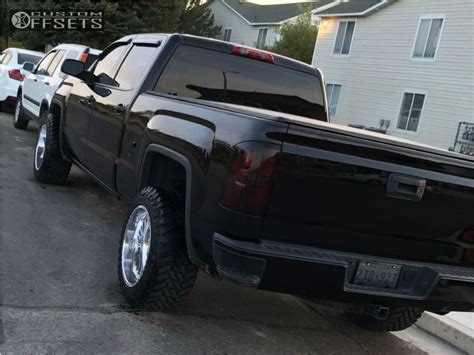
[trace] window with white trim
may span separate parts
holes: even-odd
[[[349,55],[353,37],[355,25],[355,21],[340,21],[334,47],[333,54],[338,55]]]
[[[338,84],[328,83],[327,82],[326,87],[330,116],[331,117],[335,117],[336,114],[341,91],[342,89],[342,85]]]
[[[431,59],[435,58],[440,39],[442,29],[443,25],[444,19],[443,17],[421,17],[418,26],[412,57],[414,58]]]
[[[229,42],[231,39],[232,32],[232,28],[226,28],[224,29],[223,40]]]
[[[257,42],[256,46],[258,47],[256,48],[261,48],[265,46],[266,45],[266,41],[268,30],[267,28],[260,28],[258,32]]]
[[[397,127],[397,129],[412,132],[417,132],[425,99],[425,94],[415,93],[409,92],[405,92],[403,96],[402,105],[400,111]]]

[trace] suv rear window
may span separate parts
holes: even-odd
[[[22,53],[18,53],[18,64],[22,64],[25,62],[30,62],[34,64],[38,63],[39,61],[39,60],[43,57],[30,54]]]
[[[176,51],[155,86],[154,91],[176,96],[228,103],[259,108],[302,116],[326,121],[321,84],[317,76],[273,64],[239,56],[191,46],[181,45]]]

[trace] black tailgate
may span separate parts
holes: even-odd
[[[472,161],[445,156],[404,144],[380,136],[376,138],[351,135],[335,130],[322,130],[292,124],[285,138],[263,229],[263,239],[392,257],[457,263],[463,251],[456,238],[463,229],[474,226],[474,165]]]

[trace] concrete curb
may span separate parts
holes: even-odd
[[[470,354],[474,354],[474,330],[473,330],[454,320],[444,316],[437,315],[426,311],[421,318],[417,321],[416,326],[431,334],[436,336],[442,339],[448,343]]]

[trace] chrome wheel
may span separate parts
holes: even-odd
[[[140,280],[145,269],[150,250],[151,236],[151,225],[149,213],[145,206],[139,204],[132,212],[127,222],[124,233],[122,246],[121,265],[123,278],[127,286],[132,287],[136,285]]]
[[[35,170],[39,170],[43,161],[45,149],[47,134],[47,128],[46,124],[43,124],[40,129],[38,137],[38,139],[35,152]]]
[[[21,109],[21,99],[19,98],[17,98],[17,101],[15,109],[14,118],[14,122],[17,123],[20,117]]]

